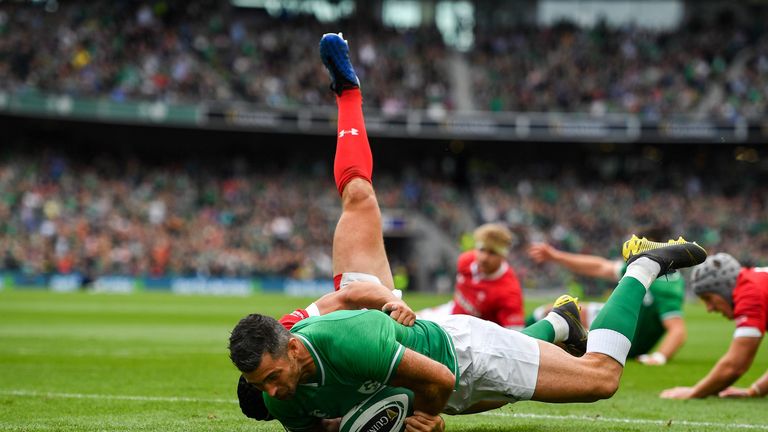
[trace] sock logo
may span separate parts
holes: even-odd
[[[341,138],[342,138],[346,135],[351,135],[355,136],[359,135],[359,130],[358,130],[355,128],[351,128],[350,130],[346,130],[342,129],[339,133],[338,137]]]

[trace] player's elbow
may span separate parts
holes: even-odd
[[[723,375],[730,381],[734,381],[738,379],[742,376],[748,371],[749,367],[749,363],[741,362],[728,362],[723,364],[722,371]]]
[[[435,401],[442,401],[443,403],[447,401],[453,391],[455,383],[455,377],[446,366],[441,365],[439,372],[435,374],[432,380],[425,387],[423,392],[425,397]]]
[[[438,390],[440,394],[446,395],[450,396],[454,388],[455,384],[455,376],[450,371],[447,367],[443,366],[439,375],[439,380],[435,382],[436,389]]]

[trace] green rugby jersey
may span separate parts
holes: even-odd
[[[666,331],[663,325],[663,320],[676,316],[682,316],[682,312],[685,295],[685,286],[684,279],[678,272],[665,276],[661,276],[652,283],[643,301],[643,305],[640,309],[637,326],[630,351],[628,357],[633,358],[648,353],[664,335]],[[624,264],[621,274],[623,276],[628,265]]]
[[[381,311],[338,311],[326,315],[304,319],[293,326],[290,332],[300,339],[312,356],[317,368],[317,374],[313,382],[299,385],[295,396],[290,400],[283,401],[264,396],[269,412],[290,431],[300,431],[309,429],[316,425],[318,418],[334,418],[342,416],[391,380],[407,347],[447,366],[455,374],[458,383],[458,368],[452,341],[443,329],[431,321],[417,320],[413,327],[402,326]]]

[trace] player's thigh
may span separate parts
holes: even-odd
[[[390,288],[394,288],[392,274],[387,257],[384,245],[382,227],[381,214],[375,194],[371,185],[363,179],[355,179],[346,187],[342,212],[334,234],[333,249],[333,269],[334,275],[350,272],[364,273],[373,275],[379,278],[384,285]]]
[[[623,368],[619,363],[604,354],[594,353],[588,353],[581,357],[574,357],[555,345],[542,341],[538,341],[540,349],[540,361],[536,388],[533,395],[532,400],[547,402],[589,402],[610,397],[616,390]]]

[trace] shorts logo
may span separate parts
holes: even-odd
[[[360,393],[367,394],[371,394],[373,393],[381,387],[380,383],[376,381],[369,380],[362,384],[360,388],[357,391]]]

